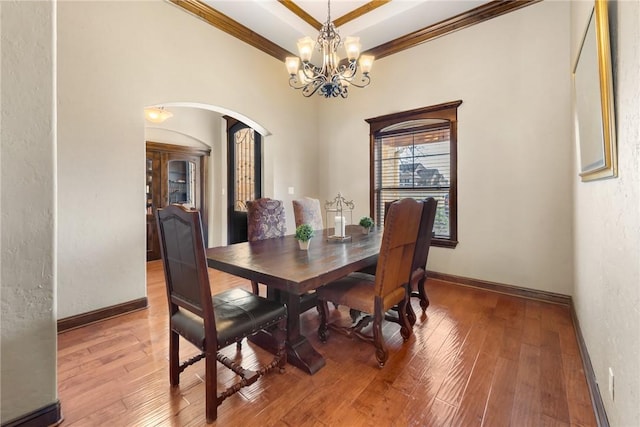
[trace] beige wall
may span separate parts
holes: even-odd
[[[299,192],[315,192],[317,169],[315,162],[316,137],[314,105],[286,88],[286,72],[280,62],[194,18],[168,2],[60,2],[58,16],[59,188],[59,317],[63,318],[145,296],[144,154],[145,125],[142,113],[144,106],[170,102],[192,102],[221,106],[244,115],[259,123],[268,124],[271,134],[264,144],[264,195],[291,201],[286,188],[295,184]]]
[[[572,293],[572,226],[571,167],[574,152],[571,140],[568,2],[541,2],[385,58],[374,64],[371,85],[364,89],[354,89],[347,100],[325,100],[321,103],[319,128],[321,193],[328,198],[339,190],[356,202],[357,217],[368,213],[369,185],[368,178],[369,128],[364,119],[460,99],[458,135],[458,247],[454,249],[432,248],[428,265],[434,271],[563,294]]]
[[[640,189],[640,3],[636,1],[611,2],[609,10],[613,59],[619,178],[583,183],[573,172],[573,183],[575,198],[575,287],[573,295],[576,311],[611,426],[640,426]],[[592,2],[571,2],[571,59],[575,60],[591,8]],[[614,371],[615,399],[611,398],[608,390],[609,368]]]
[[[2,424],[22,415],[55,403],[57,399],[56,374],[56,331],[55,198],[55,56],[55,2],[0,2],[1,74],[1,190],[1,267],[0,420]]]
[[[331,199],[338,190],[356,201],[356,216],[368,213],[368,181],[368,128],[364,118],[460,99],[459,156],[459,247],[453,250],[437,248],[431,251],[430,270],[574,295],[576,309],[612,425],[639,425],[640,370],[638,366],[640,303],[638,159],[640,115],[638,84],[639,2],[616,2],[612,16],[616,57],[616,101],[620,178],[584,184],[575,177],[575,147],[571,137],[570,71],[588,2],[553,2],[548,0],[377,61],[371,87],[354,91],[347,100],[308,100],[288,88],[281,63],[197,20],[166,2],[58,2],[58,67],[53,70],[52,3],[0,2],[2,46],[2,265],[2,422],[55,401],[55,320],[144,296],[144,105],[185,101],[224,106],[270,128],[265,147],[265,194],[287,200],[305,193]],[[56,175],[53,94],[56,69],[58,74],[58,171]],[[616,374],[616,399],[607,398],[607,370],[610,365]],[[32,45],[13,44],[15,35],[35,37],[41,50],[31,51]],[[58,180],[59,240],[55,247],[56,176]],[[25,168],[33,172],[15,185]],[[295,196],[286,195],[289,185],[297,187]],[[497,213],[481,207],[503,206]]]

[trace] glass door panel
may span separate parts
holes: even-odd
[[[147,157],[146,160],[146,211],[147,215],[153,215],[153,159]]]
[[[227,235],[229,244],[247,241],[247,212],[246,201],[261,198],[261,135],[245,124],[234,119],[227,118],[229,168],[228,173],[228,226]]]
[[[168,163],[168,188],[169,204],[181,204],[192,209],[196,207],[196,166],[195,162],[183,160],[170,160]]]

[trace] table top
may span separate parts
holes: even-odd
[[[316,236],[312,239],[308,250],[301,250],[293,235],[251,242],[246,242],[206,249],[207,259],[209,267],[299,295],[375,263],[378,257],[383,230],[375,226],[370,233],[365,235],[359,226],[347,226],[347,234],[351,236],[351,240],[343,241],[328,240],[328,236],[333,233],[333,229],[325,229],[321,234],[316,230]]]

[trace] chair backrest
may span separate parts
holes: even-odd
[[[284,205],[282,201],[268,198],[262,198],[251,201],[247,201],[247,220],[248,230],[247,235],[248,241],[254,241],[272,238],[281,237],[286,234],[286,223]]]
[[[417,241],[411,270],[414,271],[421,268],[426,271],[426,264],[433,234],[433,228],[436,214],[437,200],[431,197],[430,197],[423,200],[424,205],[423,207]]]
[[[314,198],[304,197],[304,198],[292,201],[296,227],[302,224],[308,224],[315,230],[321,230],[324,228],[320,201]]]
[[[205,328],[211,327],[215,330],[212,302],[200,214],[199,210],[191,210],[179,205],[171,205],[156,210],[156,216],[161,253],[164,268],[170,315],[174,314],[180,307],[204,318]]]
[[[385,222],[384,229],[375,277],[376,294],[382,296],[387,295],[408,282],[411,275],[414,256],[424,202],[409,198],[391,203]]]

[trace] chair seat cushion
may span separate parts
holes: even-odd
[[[375,287],[375,276],[357,271],[317,289],[318,298],[329,301],[368,313],[374,313]],[[406,289],[399,287],[384,298],[383,305],[383,311],[387,311],[405,297]]]
[[[286,316],[286,306],[259,296],[240,288],[235,288],[223,292],[212,297],[217,333],[217,349],[222,348],[262,329],[270,327]],[[182,309],[171,316],[171,328],[202,350],[205,346],[204,320]]]

